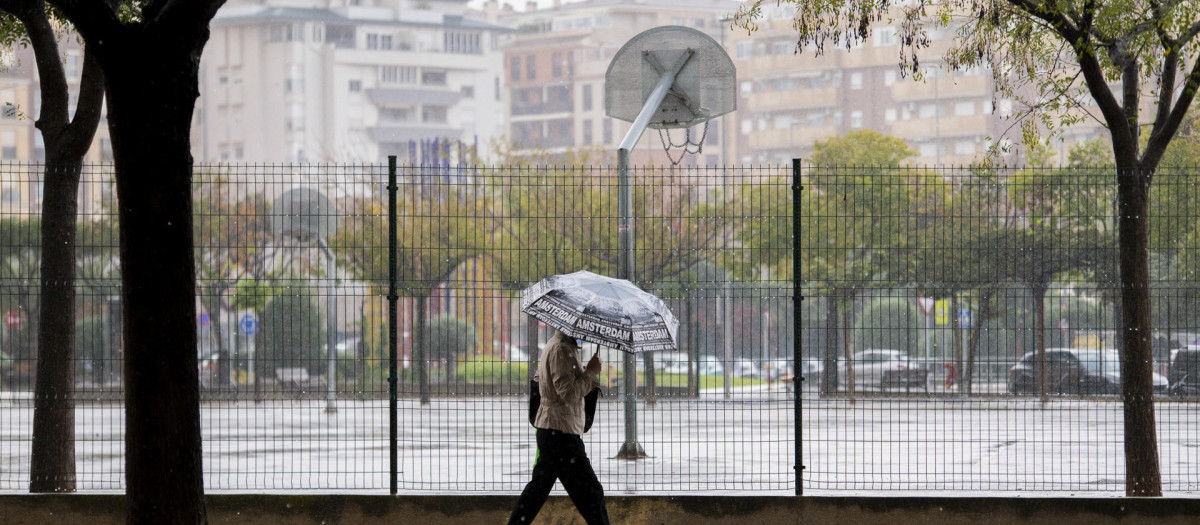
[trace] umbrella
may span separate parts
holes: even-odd
[[[522,311],[575,338],[632,353],[671,350],[676,349],[678,321],[661,299],[639,288],[627,280],[612,278],[585,271],[551,276],[523,290],[521,302]]]

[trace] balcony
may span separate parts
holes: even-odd
[[[788,91],[781,91],[754,93],[746,99],[746,106],[748,110],[756,112],[768,112],[778,110],[786,110],[836,107],[841,104],[841,88],[827,87],[816,89],[800,89]]]
[[[452,106],[464,97],[461,92],[447,89],[395,88],[366,89],[367,98],[377,107],[412,107],[420,105]]]

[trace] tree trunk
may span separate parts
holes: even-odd
[[[655,406],[657,402],[656,381],[656,372],[654,368],[654,361],[651,353],[642,353],[645,371],[645,400],[648,407]]]
[[[1118,175],[1118,227],[1119,231],[1122,322],[1121,378],[1124,420],[1126,470],[1126,496],[1162,496],[1161,478],[1157,444],[1152,384],[1152,344],[1151,337],[1148,248],[1148,220],[1150,173],[1133,170],[1123,170]]]
[[[231,356],[224,336],[223,313],[223,307],[221,299],[221,293],[211,293],[206,297],[201,299],[208,314],[212,337],[215,342],[218,356],[215,385],[219,387],[228,387],[230,383],[231,371]]]
[[[431,402],[428,363],[429,354],[427,346],[428,336],[428,321],[427,302],[428,296],[415,297],[415,316],[413,332],[413,348],[414,354],[413,359],[418,378],[419,399],[422,405],[427,405]]]
[[[953,385],[947,385],[947,388],[953,386],[961,393],[962,387],[961,377],[957,376],[963,371],[963,344],[959,319],[958,314],[960,306],[958,293],[952,293],[950,299],[950,311],[948,314],[948,320],[952,337],[952,342],[954,354],[954,372],[956,376]]]
[[[827,309],[826,318],[827,327],[823,355],[823,361],[819,392],[821,397],[826,397],[836,392],[838,380],[837,373],[837,343],[839,336],[838,321],[839,317],[836,294],[831,293],[825,297]]]
[[[847,394],[850,401],[851,405],[855,404],[855,382],[854,365],[852,357],[850,325],[850,315],[851,307],[848,306],[842,309],[842,318],[841,329],[843,333],[842,341],[845,359],[847,364],[846,369],[846,376]]]
[[[1045,341],[1045,316],[1044,299],[1047,287],[1044,283],[1031,283],[1035,328],[1035,348],[1037,355],[1036,377],[1040,401],[1044,404],[1048,402],[1048,375]]]
[[[962,373],[962,393],[967,396],[971,394],[977,355],[979,351],[982,333],[991,313],[991,305],[994,289],[985,287],[980,297],[978,315],[973,317],[968,344],[966,365]]]
[[[40,312],[37,333],[40,348],[36,366],[34,413],[30,474],[30,492],[75,492],[76,486],[74,423],[74,331],[76,218],[78,189],[83,160],[63,161],[51,159],[45,168],[44,195],[41,228],[42,243]]]
[[[537,361],[539,357],[538,334],[537,320],[530,316],[526,325],[526,344],[524,348],[526,352],[528,381],[533,381],[536,371]]]
[[[120,246],[125,343],[126,465],[127,523],[163,525],[207,523],[203,489],[197,360],[195,284],[192,217],[192,160],[189,149],[190,122],[198,92],[198,63],[203,40],[198,43],[149,31],[122,32],[96,43],[105,70],[110,130],[118,176],[116,183],[120,213]]]

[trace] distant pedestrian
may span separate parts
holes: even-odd
[[[608,525],[609,521],[602,487],[590,463],[580,436],[585,430],[585,396],[598,385],[602,364],[595,354],[584,368],[579,355],[579,347],[574,338],[558,330],[545,346],[535,375],[541,399],[534,422],[536,430],[537,453],[531,481],[526,485],[508,521],[508,525],[526,525],[532,522],[544,504],[556,480],[560,480],[575,506],[589,525]]]

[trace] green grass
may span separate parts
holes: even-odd
[[[669,387],[687,387],[687,374],[659,373],[655,374],[656,386]],[[724,378],[720,375],[700,375],[699,378],[700,389],[724,387]],[[731,381],[732,387],[759,385],[766,383],[759,379],[752,378],[734,377]],[[645,384],[645,374],[639,371],[639,384]]]
[[[527,380],[528,364],[524,362],[512,362],[500,360],[489,357],[478,357],[460,363],[455,370],[455,375],[458,380],[471,384],[524,384]]]

